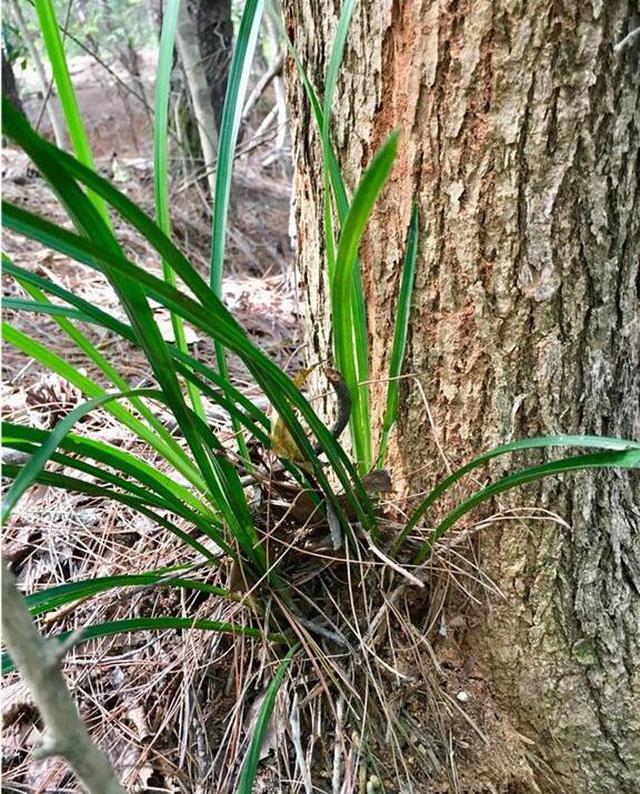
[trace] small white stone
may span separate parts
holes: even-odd
[[[470,695],[467,691],[461,690],[463,691],[458,692],[456,696],[457,700],[463,703],[465,703],[469,701],[471,696]]]

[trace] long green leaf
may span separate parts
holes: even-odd
[[[93,267],[103,258],[119,271],[133,276],[149,295],[158,299],[169,308],[180,312],[182,316],[239,354],[288,426],[297,445],[313,464],[316,477],[341,521],[345,522],[344,514],[329,485],[323,470],[290,405],[295,405],[307,422],[327,455],[350,500],[364,523],[371,525],[374,520],[369,501],[347,457],[291,381],[250,342],[234,320],[185,260],[183,256],[149,220],[132,206],[125,197],[75,160],[39,138],[9,105],[3,105],[5,116],[5,130],[22,148],[37,149],[45,159],[56,156],[56,161],[67,169],[66,182],[72,173],[89,185],[109,194],[109,201],[118,204],[118,210],[132,214],[146,236],[153,239],[153,244],[171,259],[173,267],[204,302],[202,309],[184,295],[173,290],[150,274],[134,266],[110,248],[106,250],[10,205],[5,207],[4,220],[7,225]]]
[[[237,794],[251,794],[260,758],[261,750],[278,693],[290,664],[299,646],[295,645],[289,651],[280,664],[267,690],[257,718],[250,744],[238,783]]]
[[[400,385],[398,380],[401,373],[404,360],[409,323],[409,316],[417,256],[419,215],[418,206],[414,205],[411,218],[402,273],[401,282],[396,311],[392,348],[388,376],[387,398],[377,463],[377,468],[383,468],[385,460],[390,433],[397,419],[398,403]]]
[[[54,79],[65,118],[69,135],[75,152],[78,159],[89,168],[93,169],[93,160],[77,100],[67,65],[64,49],[54,9],[52,0],[36,0],[35,5],[43,38],[52,69]],[[91,199],[106,224],[110,224],[109,216],[103,203],[97,196],[90,194]]]
[[[37,312],[49,315],[55,317],[61,316],[66,318],[84,322],[91,322],[92,318],[76,309],[72,309],[66,306],[62,306],[57,304],[47,303],[21,298],[3,297],[3,307],[7,310]]]
[[[131,618],[87,626],[79,636],[76,645],[83,644],[89,640],[117,634],[150,630],[154,631],[170,629],[185,630],[196,629],[256,638],[262,636],[262,632],[258,629],[213,620],[170,617],[150,617],[148,618]],[[15,668],[8,654],[2,654],[2,675],[6,675]],[[56,640],[62,643],[74,632],[66,631],[55,636]],[[266,636],[272,642],[280,643],[285,642],[285,637],[275,634]]]
[[[13,509],[22,495],[36,479],[45,466],[50,457],[73,426],[89,413],[111,402],[136,396],[157,396],[157,391],[146,389],[139,389],[115,394],[105,395],[85,402],[70,411],[68,415],[58,422],[47,438],[28,462],[20,471],[2,502],[1,518],[3,522],[7,520]]]
[[[154,185],[156,221],[161,230],[169,237],[171,225],[170,218],[167,152],[168,138],[168,116],[171,85],[171,75],[178,18],[180,7],[180,0],[167,0],[163,15],[157,67],[154,115]]]
[[[171,85],[171,74],[180,4],[181,0],[168,0],[163,16],[156,79],[156,88],[154,114],[154,189],[157,224],[167,237],[171,237],[171,225],[169,205],[169,176],[167,156],[168,140],[168,116]],[[180,350],[187,352],[186,337],[182,318],[171,312],[170,316],[176,347]],[[199,392],[192,384],[188,384],[189,394],[194,411],[203,419],[205,414]],[[163,258],[162,263],[165,280],[173,286],[176,282],[176,276],[169,262]]]
[[[374,520],[371,512],[365,513],[363,509],[371,510],[369,500],[347,456],[291,380],[258,349],[248,339],[215,296],[205,309],[174,288],[110,250],[105,250],[92,243],[8,203],[3,203],[3,221],[6,225],[94,268],[106,258],[110,267],[133,278],[154,298],[238,354],[257,380],[288,427],[298,447],[313,465],[315,475],[341,522],[346,525],[342,508],[333,495],[320,462],[289,403],[295,405],[309,425],[329,459],[349,499],[363,522],[370,527]]]
[[[356,0],[345,0],[342,7],[331,50],[325,82],[325,92],[323,105],[324,125],[322,130],[323,136],[328,135],[329,122],[335,90],[341,65],[351,19],[355,8]]]
[[[137,344],[136,336],[132,327],[50,280],[16,265],[3,253],[3,268],[5,273],[14,276],[21,284],[26,283],[32,284],[41,290],[63,300],[78,310],[77,317],[109,329],[115,334],[132,343]],[[187,353],[179,350],[172,345],[167,345],[170,355],[182,364],[197,372],[219,388],[225,387],[225,395],[229,394],[233,405],[238,404],[256,421],[260,423],[266,430],[270,430],[270,422],[264,413],[250,400],[228,383],[223,383],[221,378],[214,370]],[[3,302],[6,307],[33,311],[40,311],[65,315],[65,308],[54,304],[40,305],[17,298],[6,297]],[[214,400],[227,409],[229,402],[217,391]]]
[[[323,150],[323,178],[325,189],[325,240],[327,247],[328,269],[330,290],[332,290],[336,263],[332,261],[333,237],[331,218],[331,185],[341,228],[345,224],[349,205],[344,184],[331,143],[330,127],[334,96],[352,16],[355,8],[356,0],[345,0],[342,7],[329,59],[324,89],[323,113],[319,120]],[[352,423],[352,435],[355,449],[359,443],[365,456],[361,471],[369,471],[371,464],[372,433],[370,411],[369,361],[367,315],[361,271],[357,259],[352,271],[351,296],[350,338],[343,341],[335,338],[347,329],[339,326],[333,328],[335,348],[352,344],[355,354],[355,369],[358,385],[359,436],[355,434]]]
[[[221,298],[225,254],[228,216],[234,157],[244,101],[264,6],[264,0],[246,0],[232,59],[220,126],[219,147],[217,162],[212,237],[210,284],[215,294]]]
[[[593,436],[569,435],[536,437],[529,439],[525,439],[498,446],[475,458],[455,471],[448,477],[439,483],[420,504],[413,514],[410,520],[394,544],[392,553],[396,553],[406,538],[430,508],[444,493],[469,472],[496,457],[515,452],[539,448],[567,447],[580,448],[592,448],[621,451],[640,449],[640,443],[616,438]]]
[[[500,480],[474,494],[446,516],[419,550],[415,559],[416,564],[422,563],[433,548],[435,543],[463,516],[479,504],[498,494],[529,482],[538,480],[548,476],[574,471],[580,471],[588,469],[617,468],[640,469],[640,444],[636,448],[621,451],[607,452],[569,457],[519,471]]]
[[[87,495],[116,501],[134,509],[173,534],[204,557],[213,562],[217,560],[216,556],[198,541],[167,518],[150,509],[149,505],[150,501],[148,497],[142,499],[129,493],[125,493],[89,482],[84,479],[75,478],[65,475],[44,471],[39,474],[36,481],[41,484],[71,492],[81,493]],[[232,557],[236,556],[234,550],[227,546],[226,541],[210,522],[203,529],[203,533],[212,539],[221,550]],[[9,478],[15,478],[18,474],[21,468],[13,464],[3,464],[3,475]]]
[[[62,316],[62,312],[57,311],[55,317],[57,324],[63,331],[107,377],[116,389],[123,391],[129,390],[129,384],[110,363],[97,347],[66,317]],[[174,454],[188,462],[188,458],[178,443],[157,417],[146,406],[144,402],[133,395],[130,399],[131,404]],[[38,302],[49,306],[53,306],[43,292],[35,285],[29,281],[23,282],[18,279],[21,286]]]
[[[91,398],[99,398],[106,395],[106,391],[68,362],[47,347],[21,331],[3,322],[2,329],[2,336],[4,340],[40,362],[50,371],[59,375]],[[125,408],[117,404],[107,404],[106,410],[159,453],[202,493],[206,492],[206,485],[198,472],[190,461],[184,454],[176,455],[172,447],[167,447],[147,425],[139,420]]]
[[[299,55],[289,38],[280,17],[277,13],[272,13],[272,18],[281,34],[291,56],[295,62],[298,73],[310,104],[312,113],[319,131],[322,138],[325,129],[324,112],[319,98],[310,80]],[[323,166],[328,169],[337,209],[340,223],[343,223],[348,211],[349,202],[345,186],[329,134],[323,142]]]
[[[210,289],[205,281],[182,253],[152,220],[134,203],[105,179],[78,160],[37,135],[27,122],[3,96],[2,103],[3,132],[26,151],[34,149],[39,151],[42,157],[53,159],[64,169],[70,177],[77,180],[103,198],[125,219],[148,240],[162,258],[170,261],[172,267],[197,298],[205,302],[210,294]]]
[[[237,36],[229,74],[220,127],[213,213],[210,281],[213,291],[218,298],[222,298],[222,288],[233,165],[238,135],[249,77],[264,6],[264,0],[247,0],[244,9]],[[224,379],[228,381],[228,371],[224,349],[216,342],[216,355],[219,372]],[[234,430],[237,436],[240,454],[247,464],[251,465],[247,448],[239,426],[234,419]]]
[[[274,20],[284,39],[290,53],[294,59],[320,133],[323,149],[323,178],[325,193],[324,220],[325,226],[325,241],[330,291],[332,291],[335,266],[335,259],[331,210],[331,199],[327,178],[330,183],[337,209],[339,222],[343,227],[349,208],[349,202],[344,182],[331,141],[330,130],[330,114],[337,77],[342,59],[347,33],[354,7],[352,0],[343,5],[330,55],[325,88],[324,109],[321,104],[296,50],[293,46],[278,15],[272,14]],[[360,412],[360,426],[367,435],[366,445],[371,450],[371,437],[368,338],[365,299],[360,270],[357,260],[353,270],[351,293],[351,337],[349,341],[355,351],[356,380],[359,384]],[[333,324],[334,348],[336,345],[336,335],[343,332]],[[355,449],[356,442],[352,425],[352,437]],[[362,468],[367,469],[366,462]]]
[[[266,432],[254,421],[254,417],[268,427],[268,422],[264,414],[238,392],[236,396],[237,401],[247,405],[253,416],[248,416],[233,403],[229,402],[223,392],[210,386],[192,370],[205,373],[206,377],[212,378],[215,382],[219,382],[219,375],[187,354],[183,354],[174,348],[169,349],[176,362],[176,370],[187,381],[194,384],[203,395],[207,396],[222,407],[241,424],[248,429],[255,438],[266,447],[270,447],[270,439]],[[4,308],[46,314],[90,322],[96,322],[92,316],[83,314],[76,310],[48,302],[32,301],[16,298],[5,298],[3,302]],[[132,404],[148,419],[154,416],[145,408],[143,403],[136,401],[133,397]],[[135,336],[130,326],[124,326],[130,333],[131,340],[135,341]],[[123,384],[117,383],[118,387],[123,388]],[[169,438],[173,441],[171,435],[166,431]]]
[[[69,603],[118,588],[129,587],[137,587],[162,583],[167,576],[176,572],[176,578],[172,578],[163,586],[203,592],[225,598],[230,595],[228,590],[197,580],[177,576],[181,568],[188,571],[191,566],[185,565],[177,568],[136,574],[125,574],[101,577],[66,583],[47,588],[26,596],[24,600],[32,615],[36,616],[57,609]]]
[[[225,519],[234,534],[241,535],[250,531],[248,527],[238,527],[236,514],[228,509],[215,459],[211,459],[207,453],[198,427],[186,405],[183,393],[165,343],[157,326],[146,296],[139,283],[120,271],[113,269],[110,262],[103,262],[103,270],[116,291],[134,329],[162,391],[165,396],[211,494],[217,497],[218,506],[224,513]],[[74,181],[67,178],[65,173],[56,162],[45,156],[35,137],[28,134],[28,126],[20,119],[13,118],[14,127],[24,132],[22,146],[43,174],[50,182],[70,214],[77,228],[102,250],[116,256],[122,256],[120,247],[108,228]],[[262,558],[264,553],[262,547],[252,549],[252,556]]]
[[[102,442],[69,433],[60,440],[57,452],[51,456],[52,460],[66,467],[81,471],[141,498],[149,504],[171,511],[196,525],[206,533],[211,523],[220,530],[222,524],[206,503],[201,501],[189,490],[164,473],[132,454]],[[22,451],[32,455],[46,442],[52,431],[4,422],[2,426],[2,440],[3,446]],[[97,465],[90,464],[87,460],[95,460]]]
[[[351,423],[359,471],[366,473],[371,467],[371,439],[366,400],[359,387],[356,361],[353,348],[351,288],[354,269],[362,236],[375,202],[387,179],[394,161],[398,143],[398,133],[393,133],[381,148],[365,173],[352,202],[339,238],[331,298],[337,368],[341,371],[351,395],[352,401]]]

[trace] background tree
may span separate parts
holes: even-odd
[[[14,62],[24,59],[24,44],[21,39],[20,32],[12,26],[4,19],[2,23],[2,90],[4,94],[20,112],[24,113],[23,107],[13,68]]]
[[[24,112],[17,86],[11,63],[5,54],[4,48],[2,48],[2,86],[3,92],[13,105],[23,113]]]
[[[233,44],[233,29],[230,0],[185,0],[181,4],[176,43],[188,90],[190,112],[187,127],[187,136],[192,154],[197,157],[200,153],[208,174],[211,194],[213,195],[214,181],[213,166],[217,150],[218,134],[222,113]]]
[[[640,323],[638,318],[640,93],[638,41],[613,49],[638,23],[635,2],[577,4],[475,0],[400,4],[386,1],[357,4],[334,108],[333,134],[341,164],[353,189],[365,164],[394,127],[402,129],[399,159],[360,253],[369,308],[373,377],[385,371],[390,350],[388,338],[412,200],[420,202],[422,229],[407,367],[424,386],[433,422],[416,388],[406,385],[393,473],[415,493],[447,471],[440,449],[454,465],[500,441],[548,433],[599,433],[636,438],[640,435]],[[539,758],[527,771],[515,763],[507,773],[478,764],[477,775],[501,790],[537,790],[573,792],[633,792],[640,777],[639,663],[640,587],[640,477],[635,472],[572,477],[528,491],[525,503],[547,506],[568,522],[513,520],[485,530],[478,540],[481,565],[505,595],[466,615],[468,628],[459,645],[486,681],[487,719],[495,701],[502,716],[488,724],[506,726],[521,760]],[[317,357],[328,353],[328,298],[321,229],[323,210],[320,147],[302,89],[292,73],[290,88],[294,134],[299,254]],[[334,4],[325,0],[287,0],[285,11],[287,28],[316,85],[321,85],[336,21]]]
[[[14,0],[11,7],[16,26],[27,50],[32,64],[37,74],[43,98],[47,98],[46,105],[47,114],[53,131],[56,144],[59,148],[63,148],[65,141],[64,127],[56,112],[53,99],[51,82],[47,78],[45,68],[36,41],[34,31],[30,29],[26,22],[19,1]]]
[[[191,3],[187,1],[185,5],[191,8],[196,20],[198,41],[202,59],[202,65],[211,94],[211,99],[218,126],[221,119],[233,46],[233,29],[231,0],[201,0]]]

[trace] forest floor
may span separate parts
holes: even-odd
[[[198,632],[119,636],[85,644],[66,658],[65,673],[97,740],[107,749],[131,791],[193,791],[206,783],[184,772],[206,767],[219,750],[203,732],[196,748],[190,744],[199,723],[210,731],[212,719],[221,721],[220,700],[233,704],[237,694],[223,688],[206,705],[200,693],[215,657],[229,655],[229,642],[213,649],[210,636]],[[236,161],[223,294],[224,302],[252,337],[274,360],[294,371],[301,364],[300,322],[289,227],[291,184],[289,151],[274,151],[273,133],[253,142],[254,117],[241,132],[241,142],[250,152]],[[25,495],[4,532],[1,552],[15,572],[21,590],[31,592],[75,579],[133,571],[162,567],[185,562],[184,551],[137,513],[108,501],[36,486]],[[149,214],[153,216],[153,176],[150,121],[144,107],[88,56],[72,61],[72,73],[98,169]],[[37,733],[32,700],[15,673],[6,679],[3,694],[3,790],[43,792],[79,791],[65,764],[56,759],[34,764],[29,750]],[[2,410],[4,418],[48,430],[82,400],[79,391],[6,344],[2,356]],[[122,316],[116,295],[104,276],[20,236],[5,230],[2,247],[15,263],[45,276],[117,316]],[[186,176],[172,179],[171,210],[174,238],[204,277],[208,273],[211,217],[205,187]],[[197,613],[208,617],[207,608],[188,599],[153,592],[122,603],[108,596],[48,616],[42,627],[52,633],[116,615]],[[67,225],[64,210],[22,153],[8,146],[2,152],[3,197],[49,219]],[[5,311],[3,317],[100,381],[99,374],[48,317]],[[151,382],[150,367],[139,351],[86,325],[82,327],[135,388]],[[149,455],[131,434],[101,411],[86,418],[76,430],[143,455]],[[159,273],[158,257],[137,233],[117,219],[115,228],[128,256],[141,266]],[[49,137],[52,133],[40,99],[31,91],[24,103],[31,122]],[[202,361],[214,361],[212,343],[191,333],[189,348]],[[144,58],[147,95],[152,96],[153,59]],[[3,276],[3,291],[6,296],[21,293],[13,279]],[[246,389],[245,372],[232,360],[232,377]],[[160,327],[171,339],[170,320],[158,313]],[[211,407],[210,422],[219,425],[226,421]]]

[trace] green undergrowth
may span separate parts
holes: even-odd
[[[295,653],[302,653],[294,626],[282,629],[283,615],[302,619],[302,608],[265,542],[263,521],[255,506],[255,491],[266,475],[259,467],[269,452],[278,459],[282,487],[307,489],[334,543],[352,550],[361,543],[356,528],[381,543],[378,509],[365,481],[372,468],[383,468],[398,413],[401,376],[409,332],[412,289],[419,254],[420,212],[412,207],[401,269],[382,427],[372,427],[366,307],[358,251],[373,209],[391,171],[402,139],[393,131],[368,166],[350,197],[331,142],[333,100],[354,2],[344,4],[322,91],[317,94],[296,53],[292,50],[322,145],[325,194],[324,229],[332,313],[333,363],[350,396],[351,457],[305,397],[299,385],[256,346],[221,301],[233,167],[240,120],[263,8],[261,0],[247,0],[237,38],[221,126],[213,221],[210,278],[205,280],[172,240],[167,148],[169,87],[178,2],[168,1],[160,46],[154,140],[155,220],[94,170],[90,148],[75,97],[52,4],[47,0],[35,4],[75,155],[63,152],[39,136],[11,105],[3,101],[3,130],[5,138],[24,152],[54,192],[73,225],[72,231],[12,203],[3,202],[4,226],[103,275],[116,292],[125,321],[46,277],[21,267],[4,255],[4,272],[17,282],[25,296],[4,299],[7,310],[54,319],[62,336],[102,374],[99,380],[85,375],[76,355],[65,357],[11,323],[4,323],[4,341],[80,390],[85,400],[49,431],[6,422],[3,429],[3,446],[27,454],[27,463],[3,467],[12,482],[2,506],[5,522],[23,495],[34,483],[120,502],[174,535],[187,557],[215,568],[233,563],[251,585],[256,618],[253,625],[168,616],[93,623],[77,636],[78,643],[113,633],[190,628],[263,638],[284,658],[270,688],[240,780],[240,791],[250,791],[262,735],[278,688]],[[435,486],[393,538],[385,537],[385,555],[417,565],[428,562],[437,542],[476,506],[502,492],[544,477],[593,468],[640,467],[640,444],[620,439],[568,435],[521,440],[481,454]],[[25,596],[32,615],[43,615],[82,598],[141,585],[198,590],[213,599],[240,599],[234,587],[214,587],[182,570],[140,571],[64,584]],[[444,516],[439,506],[464,476],[496,457],[542,448],[571,449],[571,454],[528,468],[514,468],[510,474],[470,494]],[[153,373],[154,387],[137,390],[83,329],[86,325],[104,329],[140,351]],[[96,411],[106,412],[147,448],[147,457],[82,434],[82,419]],[[128,258],[113,229],[116,216],[143,236],[163,266],[160,278]],[[227,364],[228,354],[238,357],[269,401],[273,414],[269,417],[232,382]],[[215,343],[217,366],[209,366],[190,353],[184,337],[187,324]],[[205,404],[216,403],[227,415],[237,443],[231,449],[206,422]],[[176,342],[166,342],[157,324],[151,302],[169,311]],[[428,520],[434,527],[407,559],[407,539]],[[273,628],[259,605],[274,597],[283,608]],[[273,441],[272,415],[285,425],[291,444],[285,448]],[[256,461],[249,452],[258,445],[263,457]],[[3,672],[13,669],[11,660],[4,655]],[[162,463],[150,465],[149,455]]]

